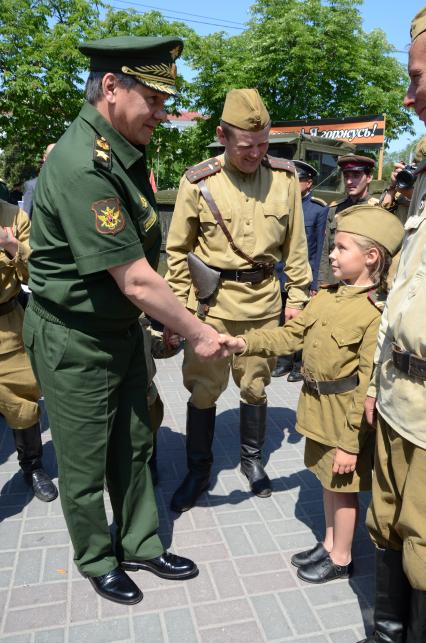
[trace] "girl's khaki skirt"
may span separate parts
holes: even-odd
[[[336,448],[325,445],[306,437],[304,457],[304,463],[307,468],[315,474],[325,489],[340,492],[352,492],[367,491],[371,490],[372,480],[372,472],[374,457],[374,450],[375,434],[372,430],[368,435],[361,451],[358,455],[356,468],[354,472],[347,474],[333,474],[332,470]]]

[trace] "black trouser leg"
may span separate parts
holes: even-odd
[[[34,425],[25,429],[14,429],[13,431],[19,464],[26,478],[31,478],[31,472],[42,467],[42,445],[40,427],[38,422]]]
[[[241,471],[248,478],[252,492],[256,495],[262,497],[269,497],[272,491],[271,487],[271,483],[264,469],[262,461],[262,449],[264,444],[266,432],[266,418],[267,404],[255,405],[240,402],[240,433],[241,455]]]
[[[178,513],[189,510],[195,503],[198,497],[208,488],[211,466],[213,461],[212,446],[214,431],[216,410],[216,406],[205,409],[199,409],[188,403],[186,434],[187,432],[186,445],[188,473],[183,482],[172,497],[171,508]]]
[[[376,549],[376,590],[374,620],[374,634],[360,643],[408,643],[406,635],[412,591],[402,566],[402,552],[388,549]],[[426,640],[421,638],[413,638],[411,643],[419,643]]]
[[[38,422],[34,425],[25,429],[13,430],[19,465],[23,471],[26,482],[32,487],[35,496],[40,500],[47,502],[54,500],[58,494],[57,488],[43,468],[42,463],[42,447],[40,426]]]
[[[406,643],[424,643],[426,640],[426,591],[412,589],[411,593],[410,612],[408,622],[408,628],[406,640]]]

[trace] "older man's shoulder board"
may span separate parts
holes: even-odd
[[[324,206],[328,206],[327,202],[324,200],[320,198],[313,196],[311,197],[311,201],[317,204]]]
[[[386,300],[386,296],[383,292],[379,292],[377,289],[373,289],[368,292],[368,293],[367,297],[371,304],[372,304],[381,312],[382,312],[385,306]]]
[[[213,175],[221,171],[222,167],[221,162],[216,158],[211,158],[187,169],[185,175],[190,183],[195,183],[203,179]]]
[[[294,164],[289,160],[282,158],[275,157],[268,155],[262,160],[262,164],[266,167],[268,167],[274,170],[279,170],[286,171],[290,172],[294,174],[296,173],[296,169]]]
[[[97,165],[109,170],[111,169],[112,163],[112,154],[110,145],[107,140],[103,137],[97,135],[95,137],[93,149],[93,160]]]

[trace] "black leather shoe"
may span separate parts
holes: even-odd
[[[171,509],[176,512],[181,513],[190,510],[195,504],[199,496],[209,488],[209,477],[199,477],[190,472],[189,472],[182,483],[176,491],[171,500]]]
[[[25,479],[32,488],[36,497],[43,502],[50,502],[56,499],[58,495],[58,491],[57,488],[48,475],[42,468],[40,468],[32,471],[32,472],[25,474]]]
[[[132,605],[140,602],[143,598],[143,594],[139,588],[121,568],[119,567],[104,575],[96,577],[88,577],[93,587],[98,594],[104,598],[117,603]]]
[[[271,377],[281,377],[292,370],[293,361],[288,358],[278,358],[277,363],[275,367],[271,372]]]
[[[191,578],[197,576],[199,572],[198,568],[194,562],[189,559],[172,554],[173,553],[165,552],[163,554],[153,559],[141,561],[123,561],[121,564],[122,568],[129,571],[147,570],[153,573],[161,578],[173,580],[182,580]]]
[[[310,563],[298,569],[297,576],[301,579],[307,582],[316,584],[323,583],[333,580],[344,578],[349,578],[353,572],[353,565],[351,561],[348,565],[336,565],[327,553],[327,556],[316,562]]]
[[[300,371],[296,370],[292,370],[289,374],[287,378],[287,381],[290,382],[299,382],[303,380],[303,377]]]
[[[312,548],[293,555],[291,558],[291,563],[296,567],[301,567],[301,566],[316,562],[323,559],[328,555],[328,551],[326,550],[321,542],[319,542]]]

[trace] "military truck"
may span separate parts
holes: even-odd
[[[332,139],[325,139],[320,137],[299,133],[274,133],[272,126],[269,140],[270,144],[268,153],[273,156],[289,159],[296,159],[303,160],[315,167],[319,173],[314,182],[313,194],[328,203],[343,198],[345,194],[342,174],[337,165],[338,156],[357,152],[356,145]],[[163,251],[167,237],[171,215],[173,211],[177,192],[176,188],[157,191],[156,197],[159,208],[163,239]],[[223,146],[216,140],[209,145],[209,156],[217,156],[223,152]],[[380,182],[373,182],[371,194],[383,191]]]

